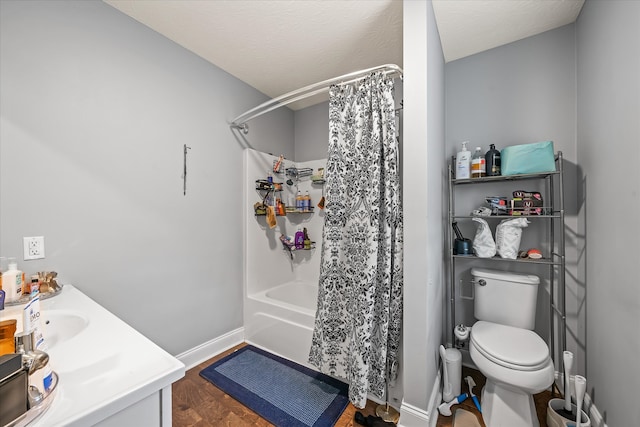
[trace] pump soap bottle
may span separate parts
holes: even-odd
[[[468,141],[464,141],[462,144],[462,149],[457,154],[456,160],[456,164],[455,179],[470,179],[471,161],[471,152],[467,148]]]
[[[17,263],[15,258],[8,258],[7,266],[8,265],[7,270],[2,272],[2,289],[6,292],[5,299],[6,302],[13,302],[18,300],[22,295],[22,291],[24,284],[24,273],[17,269]]]

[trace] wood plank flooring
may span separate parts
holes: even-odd
[[[229,396],[199,375],[200,371],[221,358],[246,345],[241,344],[212,358],[187,371],[185,377],[173,384],[172,389],[172,405],[173,427],[247,427],[251,426],[266,427],[275,427],[248,408]],[[354,420],[355,412],[359,411],[365,415],[375,415],[376,402],[368,401],[366,407],[360,410],[349,404],[336,424],[335,427],[346,427],[359,426]]]
[[[185,377],[173,384],[172,389],[172,403],[173,427],[247,427],[251,426],[266,427],[275,427],[257,414],[220,390],[199,375],[200,371],[221,358],[246,345],[241,344],[210,359],[187,371]],[[376,403],[368,400],[366,407],[360,410],[349,404],[335,426],[340,427],[356,427],[360,425],[354,421],[355,411],[360,411],[366,416],[375,414]],[[546,405],[551,396],[550,392],[546,391],[534,396],[541,427],[546,427]],[[485,382],[484,377],[477,371],[463,366],[463,378],[470,374],[476,383],[474,393],[478,395]],[[452,408],[461,407],[475,414],[479,421],[481,426],[485,427],[480,415],[470,398],[461,404]],[[451,427],[453,422],[453,416],[447,417],[439,415],[437,422],[437,427]],[[462,386],[462,392],[467,392],[466,382]]]

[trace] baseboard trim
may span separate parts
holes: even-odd
[[[398,426],[401,427],[422,427],[430,425],[429,420],[429,412],[407,403],[403,400],[400,410],[400,418]]]
[[[175,356],[179,360],[185,364],[187,370],[192,368],[218,354],[243,342],[244,340],[244,328],[241,327],[220,336]]]
[[[430,427],[435,427],[437,422],[439,412],[438,414],[437,408],[442,400],[442,393],[440,388],[441,382],[441,369],[438,369],[434,382],[431,393],[428,407],[429,419],[430,423],[429,424]]]
[[[588,393],[585,393],[584,399],[583,408],[588,414],[591,421],[591,427],[608,427],[601,414],[593,401]],[[564,373],[556,371],[555,374],[556,382],[558,385],[559,390],[564,391]],[[570,387],[572,395],[572,401],[575,405],[576,399],[574,394],[575,390],[574,387]],[[570,381],[573,382],[575,375],[570,375]]]
[[[437,422],[437,407],[438,403],[441,399],[440,384],[440,373],[439,370],[434,380],[426,411],[408,403],[403,400],[400,410],[400,414],[401,414],[398,426],[401,427],[425,427],[423,426],[435,427]]]

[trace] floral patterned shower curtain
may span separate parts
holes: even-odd
[[[355,85],[338,85],[330,87],[329,148],[326,170],[325,210],[317,311],[309,361],[323,372],[343,378],[349,383],[349,398],[356,407],[364,408],[368,391],[380,398],[385,394],[386,378],[395,378],[402,320],[402,212],[399,167],[399,153],[393,95],[393,81],[377,71]]]

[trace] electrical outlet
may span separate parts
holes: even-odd
[[[44,236],[38,236],[36,237],[23,237],[24,260],[30,260],[41,259],[45,258]]]

